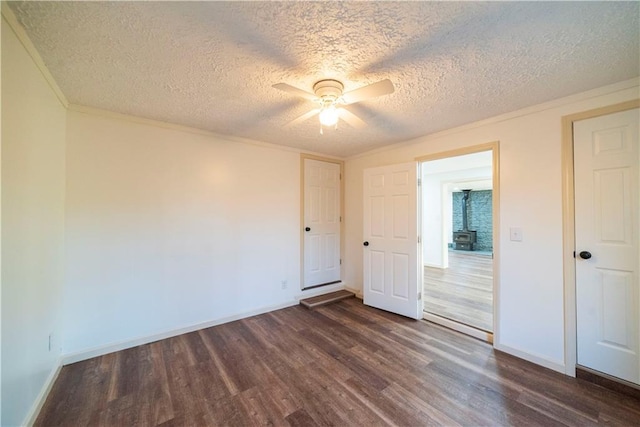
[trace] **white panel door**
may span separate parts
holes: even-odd
[[[332,283],[340,281],[340,235],[341,229],[340,206],[340,165],[336,163],[304,159],[304,234],[303,263],[304,279],[303,288]]]
[[[418,211],[417,163],[409,163],[369,169],[364,170],[364,196],[363,225],[364,250],[363,295],[365,304],[416,319],[422,318],[420,289],[422,285],[422,275],[418,273]]]
[[[640,157],[638,144],[639,110],[635,109],[574,123],[575,202],[576,256],[577,360],[578,364],[640,385],[640,363],[639,352],[640,330],[639,309],[640,305],[639,278],[640,261],[639,242],[640,221],[639,196],[640,177],[639,172]]]

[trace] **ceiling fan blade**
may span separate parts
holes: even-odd
[[[340,118],[354,128],[359,129],[365,127],[366,123],[361,119],[353,113],[348,110],[344,108],[339,108],[338,110]]]
[[[271,86],[275,88],[286,92],[312,101],[318,98],[315,94],[303,90],[285,83],[279,83]]]
[[[285,125],[284,124],[284,128],[288,128],[296,125],[304,121],[309,119],[318,114],[319,114],[320,110],[321,109],[314,109],[302,115],[290,122]]]
[[[381,81],[365,86],[343,94],[342,97],[346,105],[388,94],[394,93],[394,87],[392,83],[389,79],[386,79]]]

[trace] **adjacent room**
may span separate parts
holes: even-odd
[[[494,285],[493,262],[493,220],[494,198],[492,150],[453,156],[426,161],[421,164],[422,176],[422,232],[422,257],[424,269],[424,312],[428,320],[450,327],[452,322],[475,329],[476,331],[464,330],[482,339],[491,340],[493,329],[493,291]]]
[[[37,425],[553,425],[636,424],[640,418],[640,152],[638,141],[640,97],[640,2],[219,2],[1,1],[1,280],[0,425]]]

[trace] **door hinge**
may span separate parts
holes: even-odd
[[[418,243],[421,243],[421,238],[419,234],[417,238]]]
[[[577,252],[573,251],[573,257],[576,258],[576,253]]]
[[[420,300],[422,299],[422,295],[420,291],[417,296],[417,299]]]
[[[421,178],[418,178],[417,181],[417,185],[420,186],[421,186]]]
[[[342,218],[340,215],[339,220],[341,222],[342,222]]]
[[[342,260],[340,258],[339,264],[340,262],[340,266],[342,264]]]

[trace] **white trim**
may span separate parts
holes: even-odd
[[[21,43],[48,84],[60,102],[64,107],[68,107],[69,103],[64,94],[49,71],[40,55],[28,36],[26,32],[17,19],[15,15],[5,1],[1,1],[1,13],[9,27],[12,29],[18,39]]]
[[[118,351],[154,342],[203,329],[246,318],[285,308],[297,305],[301,299],[319,295],[329,292],[345,289],[343,283],[338,284],[304,291],[294,297],[292,301],[270,306],[260,308],[235,315],[195,324],[150,335],[108,344],[69,354],[64,354],[61,360],[63,366]]]
[[[493,343],[493,334],[488,332],[477,329],[451,320],[437,315],[426,312],[423,312],[423,319],[430,322],[434,323],[481,340],[485,341],[489,343]]]
[[[345,285],[345,290],[349,291],[354,293],[356,298],[363,300],[363,296],[362,289],[354,289],[349,287]]]
[[[565,366],[562,360],[554,360],[516,348],[496,343],[493,344],[495,349],[514,356],[563,374],[565,373]]]
[[[532,106],[527,107],[511,112],[452,128],[389,145],[374,149],[347,157],[346,160],[350,160],[375,154],[397,149],[404,146],[408,146],[425,142],[435,139],[488,125],[510,120],[515,118],[529,115],[598,97],[615,93],[640,86],[640,77],[636,77],[631,79],[568,96]]]
[[[306,153],[324,157],[331,161],[344,161],[341,158],[320,153],[312,152],[292,147],[281,145],[245,138],[222,134],[198,128],[152,119],[86,106],[75,104],[68,104],[68,110],[70,111],[102,117],[136,123],[145,125],[210,137],[231,142],[243,143],[250,145],[297,153]]]
[[[492,276],[493,281],[492,286],[493,298],[492,305],[493,311],[492,344],[500,343],[501,338],[501,309],[501,302],[500,298],[501,282],[500,268],[501,254],[501,234],[500,236],[501,207],[500,203],[501,199],[500,170],[500,141],[497,141],[492,148],[492,216],[493,220],[492,225],[493,244],[492,265]]]
[[[47,378],[21,425],[26,426],[32,426],[35,422],[54,384],[58,377],[63,365],[61,358],[58,358],[54,367]]]
[[[447,327],[489,342],[493,344],[500,342],[500,248],[500,141],[494,141],[492,142],[463,147],[453,150],[434,153],[416,158],[420,164],[434,160],[490,151],[492,158],[492,201],[493,223],[492,221],[493,245],[492,265],[493,277],[492,290],[493,300],[492,304],[493,308],[493,333],[488,333],[454,322],[445,325],[440,319],[444,321],[451,322],[450,320],[428,313],[423,313],[430,316],[429,320],[435,323],[440,323]],[[422,250],[422,244],[418,247]],[[486,334],[491,334],[489,338]]]
[[[340,194],[339,199],[340,231],[339,229],[340,267],[340,282],[344,274],[344,265],[342,265],[342,259],[345,253],[345,235],[344,231],[345,217],[345,205],[344,201],[345,193],[345,181],[344,177],[345,173],[344,161],[330,157],[314,155],[309,153],[301,153],[300,158],[300,285],[301,289],[305,289],[305,277],[306,273],[305,268],[304,255],[306,247],[305,244],[305,232],[303,228],[305,227],[305,192],[306,188],[305,186],[306,160],[312,160],[327,163],[337,164],[339,168],[340,179],[338,184]]]
[[[209,321],[195,324],[150,335],[122,341],[92,348],[74,353],[63,355],[62,360],[63,366],[118,351],[123,350],[165,339],[234,321],[277,310],[297,305],[300,302],[296,299],[285,303],[264,307],[239,314]]]
[[[564,319],[564,354],[565,375],[576,377],[577,354],[576,283],[576,270],[574,254],[575,249],[574,172],[573,127],[573,122],[589,119],[632,109],[640,108],[640,99],[636,98],[632,100],[562,116],[561,121],[562,198],[563,240],[563,269]]]

